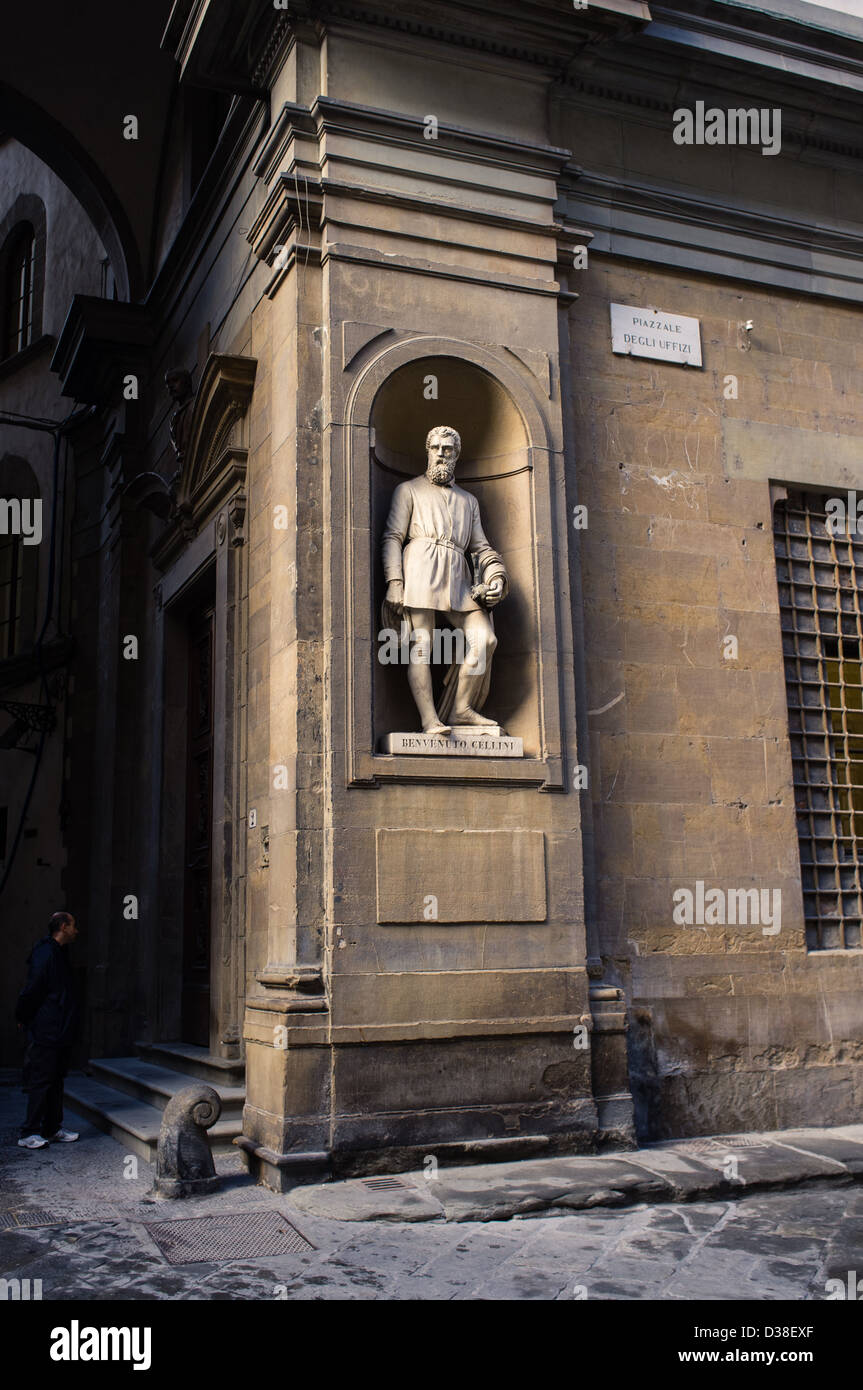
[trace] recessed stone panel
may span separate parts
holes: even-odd
[[[378,829],[376,840],[377,916],[380,923],[415,923],[535,922],[547,920],[544,832],[521,830],[460,831],[454,830]]]

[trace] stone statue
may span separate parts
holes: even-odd
[[[434,427],[426,438],[427,473],[399,484],[394,492],[382,544],[383,567],[387,585],[383,616],[385,628],[407,625],[414,648],[408,666],[408,679],[425,734],[450,735],[453,726],[475,726],[477,732],[497,730],[497,723],[479,713],[489,695],[491,658],[497,644],[491,610],[507,595],[508,579],[505,566],[484,535],[477,499],[452,481],[462,445],[458,432],[447,426]],[[434,702],[430,662],[436,621],[441,617],[464,634],[465,660],[450,667],[437,710]]]
[[[199,1195],[218,1189],[221,1180],[216,1173],[207,1130],[218,1121],[221,1111],[221,1101],[215,1089],[199,1081],[184,1088],[171,1097],[163,1113],[158,1142],[154,1191],[159,1196],[173,1198]]]
[[[173,368],[166,372],[164,380],[170,396],[176,405],[170,420],[170,436],[177,460],[178,468],[182,466],[184,456],[188,441],[192,415],[191,407],[194,397],[191,375],[185,368]]]

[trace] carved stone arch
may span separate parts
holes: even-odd
[[[375,398],[386,380],[400,368],[421,359],[439,357],[459,359],[483,371],[493,378],[507,394],[521,417],[528,445],[532,449],[555,450],[561,448],[561,441],[553,437],[552,423],[527,382],[528,372],[522,373],[499,353],[486,346],[467,341],[430,335],[405,338],[384,348],[359,372],[348,393],[345,409],[345,421],[350,426],[362,428],[369,425]]]
[[[178,510],[197,531],[225,500],[244,485],[249,450],[247,410],[251,400],[257,365],[255,358],[222,354],[211,354],[206,363],[194,401],[181,477],[177,491]]]
[[[335,483],[343,448],[345,515],[349,518],[344,559],[345,675],[347,728],[346,771],[348,785],[372,785],[385,780],[448,780],[523,783],[551,789],[565,786],[563,724],[557,650],[560,598],[567,592],[560,559],[566,554],[566,519],[557,497],[563,464],[563,440],[559,404],[541,393],[542,383],[505,348],[433,335],[406,335],[386,345],[360,365],[354,380],[344,383],[343,429],[330,444]],[[512,704],[492,711],[524,745],[524,759],[498,765],[491,759],[454,768],[451,761],[379,755],[379,738],[395,707],[389,673],[379,673],[375,657],[382,575],[379,542],[383,516],[379,469],[395,474],[422,471],[422,443],[427,423],[460,424],[447,418],[446,392],[442,392],[435,412],[441,419],[425,421],[425,406],[415,412],[419,443],[416,458],[403,459],[377,447],[376,402],[386,394],[385,388],[407,370],[413,392],[417,387],[410,370],[426,359],[451,362],[450,380],[461,365],[468,376],[489,378],[497,397],[517,424],[518,441],[497,464],[490,450],[468,482],[491,524],[491,534],[501,529],[501,506],[495,517],[491,490],[508,488],[507,525],[524,530],[524,542],[517,546],[522,573],[509,596],[510,611],[500,615],[501,644],[494,660],[502,676],[497,689],[512,692]],[[518,686],[504,671],[511,657],[519,659]],[[461,392],[460,408],[467,418],[470,408]],[[514,623],[518,631],[503,634]]]
[[[135,235],[121,200],[114,191],[109,178],[68,127],[63,126],[46,111],[22,92],[0,81],[0,126],[6,134],[17,139],[47,165],[75,196],[88,216],[108,255],[121,300],[129,302],[141,293],[143,280]]]

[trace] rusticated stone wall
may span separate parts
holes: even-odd
[[[588,527],[581,533],[592,791],[602,952],[631,1006],[630,1061],[642,1135],[648,1137],[848,1122],[863,1102],[863,954],[806,951],[772,526],[770,481],[848,488],[863,426],[863,349],[855,344],[857,309],[592,256],[571,315],[578,500],[588,506]],[[611,301],[700,317],[704,359],[703,370],[612,355],[608,306]],[[781,890],[781,931],[767,936],[760,926],[675,925],[673,893],[700,881],[709,888]]]

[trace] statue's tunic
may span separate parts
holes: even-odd
[[[455,485],[439,486],[423,475],[398,484],[393,495],[382,544],[385,581],[400,580],[404,582],[404,604],[406,608],[461,612],[476,611],[480,606],[471,598],[470,591],[475,581],[466,557],[469,553],[474,559],[477,578],[505,573],[501,559],[490,545],[483,532],[477,498]]]

